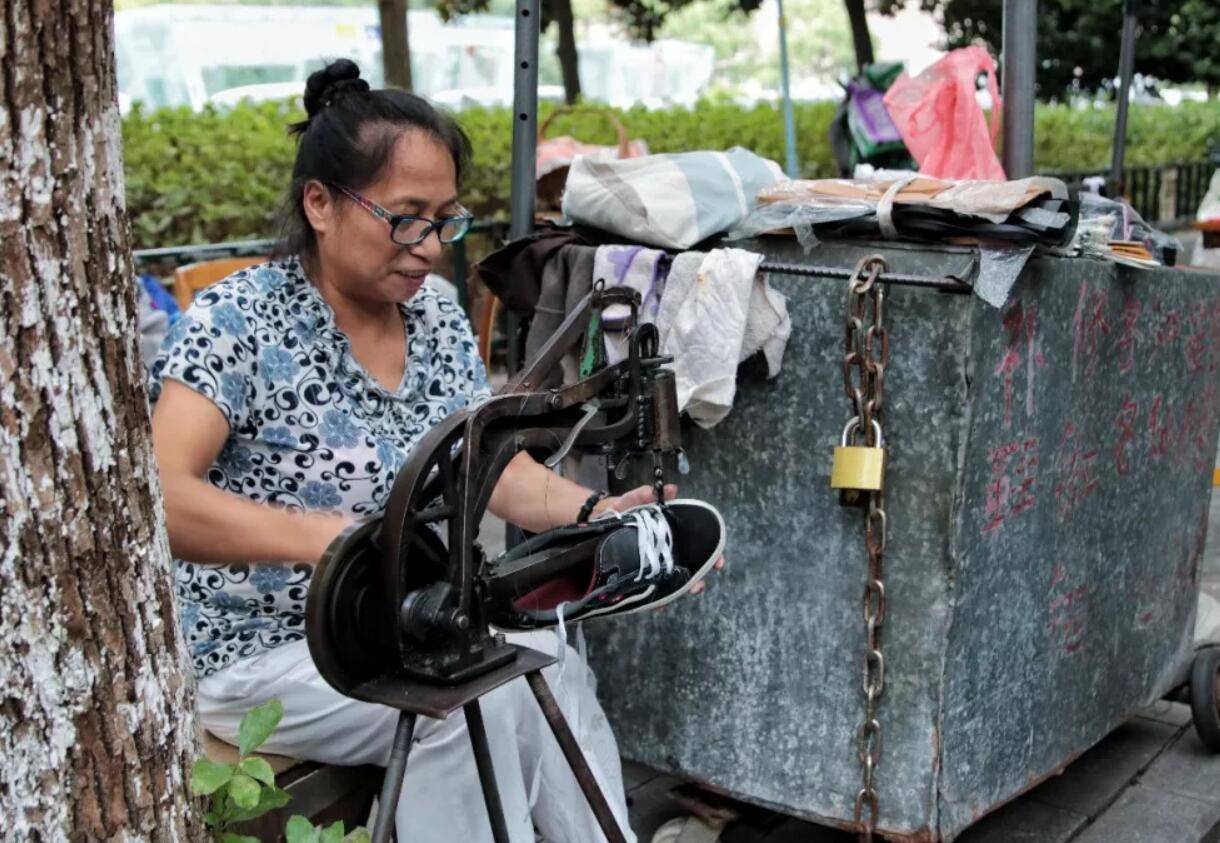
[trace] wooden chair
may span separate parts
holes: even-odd
[[[216,259],[188,264],[177,268],[174,273],[173,292],[180,307],[184,310],[190,306],[196,292],[213,284],[240,269],[262,262],[266,259],[263,255]]]
[[[491,357],[493,340],[500,309],[500,300],[488,290],[487,299],[482,310],[480,324],[477,331],[477,350],[486,371],[490,376],[491,366]]]
[[[292,815],[302,814],[315,824],[328,825],[341,819],[348,831],[362,825],[367,825],[374,796],[379,792],[384,770],[374,766],[345,767],[298,760],[278,755],[253,753],[268,762],[276,776],[276,785],[289,793],[293,798],[285,807],[238,826],[235,832],[257,837],[268,842],[282,840],[285,824]],[[205,756],[213,762],[232,764],[238,761],[237,748],[203,730],[200,737]]]

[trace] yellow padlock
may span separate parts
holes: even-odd
[[[844,429],[841,445],[835,448],[833,457],[830,487],[836,489],[867,491],[880,491],[883,487],[885,464],[885,453],[880,425],[877,421],[873,420],[877,443],[875,447],[849,445],[854,433],[860,426],[859,417],[853,417]]]

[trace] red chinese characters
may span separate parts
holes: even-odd
[[[1169,412],[1162,395],[1158,393],[1153,398],[1149,409],[1148,426],[1149,443],[1148,456],[1155,461],[1160,460],[1168,454],[1174,439],[1169,417]]]
[[[1066,423],[1064,435],[1059,445],[1055,468],[1057,479],[1053,489],[1056,505],[1056,512],[1060,520],[1068,520],[1083,501],[1087,499],[1100,485],[1093,472],[1093,464],[1099,454],[1096,448],[1086,448],[1082,443],[1080,433],[1071,421]]]
[[[1088,587],[1084,584],[1077,585],[1072,582],[1066,569],[1062,564],[1057,564],[1055,568],[1052,580],[1049,608],[1049,630],[1052,649],[1068,655],[1075,653],[1083,647],[1088,616]]]
[[[1114,447],[1115,468],[1119,476],[1126,476],[1131,471],[1131,447],[1136,437],[1135,428],[1139,414],[1139,405],[1132,397],[1130,392],[1126,392],[1123,397],[1122,404],[1115,422],[1118,432],[1118,438]]]
[[[1038,468],[1038,440],[1033,437],[1008,443],[989,450],[988,457],[991,467],[991,480],[988,485],[985,500],[985,521],[980,532],[990,533],[1002,527],[1006,520],[1018,516],[1034,507],[1036,503],[1035,485]]]
[[[1082,285],[1078,302],[1073,321],[1074,342],[1073,351],[1073,380],[1083,363],[1085,376],[1090,377],[1096,375],[1102,339],[1109,334],[1110,327],[1105,317],[1105,311],[1108,304],[1108,293],[1104,290],[1090,290],[1087,285]]]
[[[1123,325],[1122,330],[1117,342],[1118,360],[1118,369],[1121,374],[1126,374],[1134,368],[1136,347],[1140,338],[1138,325],[1142,311],[1142,304],[1132,295],[1125,301],[1122,314]]]
[[[1025,409],[1027,417],[1034,414],[1034,384],[1036,371],[1047,364],[1038,347],[1037,338],[1037,308],[1024,308],[1019,300],[1014,300],[1003,320],[1003,325],[1008,337],[1004,354],[994,373],[1003,377],[1004,394],[1004,427],[1011,427],[1015,388],[1016,373],[1025,367]]]

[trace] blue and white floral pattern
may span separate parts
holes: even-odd
[[[167,337],[151,375],[150,394],[155,403],[167,378],[178,381],[214,402],[230,425],[229,437],[206,478],[214,486],[249,499],[300,510],[332,510],[358,518],[380,513],[386,504],[396,472],[419,439],[450,412],[490,393],[467,318],[453,301],[425,288],[401,306],[407,331],[406,374],[396,390],[386,390],[354,360],[348,339],[335,325],[333,312],[310,282],[296,257],[244,269],[201,292]],[[176,576],[182,626],[200,678],[237,661],[304,637],[304,604],[313,567],[303,564],[209,565],[179,562]]]

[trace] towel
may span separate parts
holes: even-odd
[[[774,377],[780,370],[791,327],[784,295],[772,289],[758,271],[763,255],[739,249],[719,249],[706,253],[682,253],[673,260],[656,318],[662,354],[673,357],[679,410],[685,410],[701,427],[710,428],[723,419],[731,409],[736,389],[737,364],[761,350],[766,360],[769,377]]]

